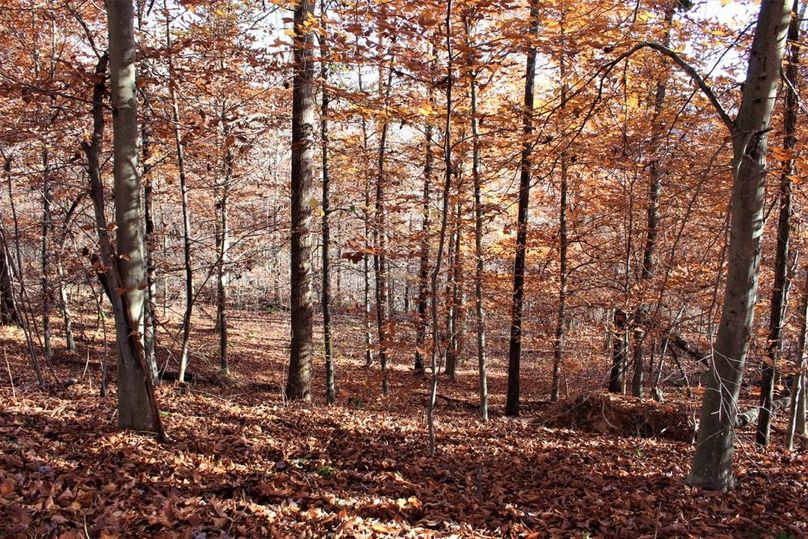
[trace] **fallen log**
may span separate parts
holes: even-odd
[[[738,428],[746,427],[757,422],[761,407],[758,406],[736,416],[735,426]],[[791,399],[790,395],[786,395],[780,397],[772,402],[771,407],[772,413],[788,408]]]

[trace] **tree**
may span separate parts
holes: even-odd
[[[762,0],[750,53],[745,85],[739,110],[734,121],[729,119],[722,109],[718,110],[732,134],[733,160],[733,189],[730,204],[730,240],[728,254],[729,262],[724,301],[718,332],[714,342],[711,369],[703,398],[696,450],[687,480],[688,485],[723,491],[733,489],[735,481],[732,471],[735,420],[742,377],[751,337],[757,291],[762,231],[766,170],[766,157],[769,126],[792,8],[793,0]]]
[[[508,386],[506,408],[506,415],[518,417],[520,410],[520,369],[522,346],[522,321],[528,220],[529,198],[531,178],[531,153],[532,143],[530,138],[533,133],[533,121],[534,91],[537,51],[533,41],[538,36],[539,17],[539,7],[535,0],[530,1],[530,27],[527,35],[528,43],[525,75],[524,96],[522,116],[522,131],[523,135],[520,172],[517,224],[517,234],[514,259],[513,289],[509,349]]]
[[[164,437],[160,416],[142,346],[143,308],[146,284],[144,271],[140,183],[137,140],[138,132],[136,87],[135,46],[133,23],[134,10],[131,0],[106,0],[108,23],[109,61],[113,123],[114,190],[117,250],[113,253],[106,229],[106,223],[97,222],[99,235],[105,237],[102,243],[102,254],[115,314],[118,349],[118,420],[121,427],[155,432]],[[104,220],[103,201],[98,163],[98,155],[103,138],[103,114],[102,107],[103,87],[96,86],[94,97],[94,129],[92,142],[84,147],[90,161],[97,219]]]
[[[294,74],[293,83],[291,181],[291,278],[290,282],[291,298],[291,332],[290,363],[285,397],[292,400],[311,400],[311,364],[313,353],[313,301],[311,257],[312,251],[312,240],[311,236],[312,220],[314,132],[314,60],[313,56],[314,36],[314,0],[301,0],[294,10],[293,65]]]

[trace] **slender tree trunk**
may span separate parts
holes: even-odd
[[[560,376],[564,355],[564,346],[566,323],[566,310],[568,279],[568,235],[567,216],[568,194],[568,155],[565,148],[560,155],[560,175],[559,232],[559,302],[555,332],[554,347],[554,355],[551,386],[551,401],[555,402],[559,399]],[[559,61],[559,69],[561,89],[560,96],[560,107],[563,112],[566,108],[567,103],[566,80],[566,70],[564,22],[565,13],[562,11],[560,26],[561,36],[561,47]]]
[[[653,112],[651,127],[650,150],[652,157],[648,166],[650,178],[650,187],[647,212],[647,233],[643,256],[641,279],[648,279],[653,275],[655,262],[654,256],[658,233],[659,211],[659,206],[663,177],[660,161],[662,153],[662,141],[666,131],[665,125],[661,118],[664,110],[668,79],[668,69],[657,82],[654,99]],[[680,0],[670,0],[665,9],[663,45],[669,48],[671,39],[671,29],[676,6],[680,4]]]
[[[515,251],[513,288],[509,351],[508,383],[506,409],[506,416],[518,416],[520,412],[520,372],[522,341],[522,319],[525,271],[529,197],[531,174],[531,155],[533,127],[534,84],[537,52],[534,42],[538,34],[539,8],[535,0],[530,1],[530,27],[528,34],[529,43],[527,53],[526,70],[523,109],[523,137],[520,167],[520,180],[517,225],[517,234]]]
[[[455,274],[454,270],[457,240],[456,222],[450,233],[447,257],[447,269],[445,294],[446,310],[446,332],[445,330],[447,344],[445,358],[445,374],[454,380],[456,372],[456,351],[454,347],[455,323],[456,319],[455,314],[456,305],[454,301],[454,294],[455,284],[454,280]],[[457,201],[451,211],[453,221],[456,215]]]
[[[183,233],[183,258],[185,274],[185,308],[182,325],[182,339],[178,381],[184,384],[189,358],[190,333],[194,299],[193,288],[193,270],[191,256],[191,230],[189,192],[185,167],[184,150],[180,128],[180,120],[179,105],[176,88],[178,81],[175,75],[173,56],[170,52],[168,56],[169,71],[171,78],[168,85],[172,111],[172,122],[181,195],[181,210]],[[166,6],[166,44],[170,51],[172,44],[168,11]]]
[[[474,194],[475,234],[475,304],[477,349],[480,409],[480,416],[483,421],[488,421],[488,392],[486,346],[485,317],[483,282],[484,275],[483,240],[483,212],[481,188],[482,182],[480,167],[480,159],[481,153],[479,129],[477,95],[477,71],[475,65],[474,53],[470,51],[470,94],[472,145],[472,174]],[[465,32],[467,41],[466,46],[471,51],[475,50],[470,46],[470,27],[468,19],[464,18]]]
[[[363,140],[363,158],[364,168],[366,172],[364,176],[364,203],[362,215],[363,219],[363,232],[365,251],[363,255],[363,296],[364,318],[363,323],[364,327],[365,361],[367,367],[371,366],[373,361],[372,342],[371,283],[371,263],[369,253],[372,247],[371,242],[370,207],[371,203],[369,170],[370,166],[368,155],[368,141],[369,137],[366,118],[362,115],[361,125]],[[364,92],[361,66],[358,72],[358,82],[360,94]]]
[[[796,172],[795,160],[793,156],[797,143],[796,133],[799,98],[796,92],[799,74],[800,34],[799,30],[800,22],[795,7],[789,29],[788,36],[790,51],[784,74],[787,82],[784,86],[785,97],[783,149],[788,157],[783,164],[779,187],[779,210],[776,251],[774,266],[774,281],[770,306],[770,316],[767,346],[767,360],[761,365],[761,395],[756,436],[756,442],[763,447],[769,444],[776,370],[782,349],[782,330],[788,305],[788,294],[790,286],[789,271],[791,221],[792,217],[792,178]]]
[[[11,278],[11,273],[9,268],[8,249],[4,241],[0,241],[0,305],[2,305],[2,323],[7,324],[12,323],[17,325],[21,325],[21,323],[14,298],[14,290]]]
[[[322,299],[324,342],[324,352],[326,372],[326,399],[328,404],[333,404],[336,396],[335,391],[334,368],[332,352],[330,260],[329,254],[330,244],[330,195],[329,158],[328,154],[329,146],[328,118],[329,114],[329,94],[327,86],[328,82],[329,67],[327,59],[329,53],[326,38],[327,34],[326,17],[326,0],[320,0],[320,22],[322,33],[319,37],[321,58],[320,63],[322,84],[321,117],[321,146],[322,158],[321,162],[322,180]]]
[[[425,369],[424,359],[426,352],[425,348],[426,336],[429,323],[428,316],[429,279],[430,231],[431,224],[430,211],[434,156],[433,151],[433,127],[431,122],[428,118],[425,130],[425,143],[424,175],[421,208],[422,215],[419,262],[419,283],[417,305],[417,314],[415,363],[414,367],[416,374],[422,374]],[[429,102],[432,103],[433,99],[432,95],[433,91],[431,85],[428,90],[429,94]]]
[[[791,400],[789,408],[789,420],[787,426],[786,441],[786,445],[789,451],[793,450],[794,438],[796,434],[805,434],[798,431],[800,404],[805,402],[805,376],[804,372],[805,364],[806,342],[806,332],[808,332],[808,269],[805,270],[805,284],[800,312],[799,329],[799,337],[796,362],[795,367],[797,374],[794,378],[792,386]]]
[[[217,203],[218,214],[218,240],[217,271],[217,328],[219,335],[219,353],[220,371],[224,374],[230,374],[228,351],[228,332],[227,307],[228,269],[230,258],[229,202],[230,188],[233,172],[233,155],[231,146],[228,142],[230,136],[230,132],[225,110],[223,106],[221,117],[223,129],[224,148],[223,167],[223,179]]]
[[[92,189],[102,254],[112,294],[118,346],[118,419],[120,427],[157,432],[161,439],[165,436],[150,376],[143,353],[142,340],[144,291],[146,287],[143,254],[142,222],[137,140],[138,131],[135,64],[136,52],[133,27],[133,8],[131,0],[108,0],[106,4],[109,30],[109,61],[113,116],[114,201],[115,205],[117,252],[113,251],[107,230],[103,208],[103,194],[98,160],[103,139],[103,84],[96,84],[93,107],[94,125],[92,141],[85,149],[90,163]],[[99,68],[98,72],[101,76],[105,71]]]
[[[150,118],[147,114],[143,114],[141,120],[141,142],[143,197],[145,226],[145,233],[144,242],[147,286],[144,313],[144,348],[146,361],[151,373],[153,384],[159,383],[159,369],[156,356],[157,336],[157,324],[156,309],[157,289],[156,260],[154,255],[157,249],[154,219],[154,207],[153,203],[155,180],[151,175],[151,165],[149,161],[151,156],[151,141]],[[140,1],[137,5],[138,31],[143,33],[145,2]],[[146,105],[145,109],[148,111],[148,94],[145,88],[141,88],[140,92]]]
[[[57,281],[59,296],[59,300],[65,328],[65,345],[68,352],[76,352],[76,345],[73,330],[73,321],[69,306],[69,300],[65,284],[65,274],[60,253],[56,260],[56,266],[58,282]]]
[[[387,395],[389,391],[389,374],[387,368],[389,342],[387,333],[389,310],[389,271],[386,253],[387,248],[386,244],[385,169],[386,147],[388,131],[388,123],[386,112],[389,103],[390,87],[392,83],[392,66],[388,69],[386,84],[383,83],[383,69],[380,65],[379,83],[385,85],[381,88],[385,110],[385,115],[381,125],[378,159],[375,206],[375,224],[374,233],[376,246],[374,257],[374,265],[376,276],[376,298],[377,324],[379,347],[379,359],[382,372],[382,388],[383,394]]]
[[[313,46],[314,32],[309,22],[314,16],[314,0],[300,0],[294,11],[293,61],[294,67],[292,130],[291,188],[292,199],[291,232],[291,318],[292,334],[289,371],[286,389],[287,399],[311,400],[311,367],[313,352],[312,330],[313,324],[312,253],[312,210],[310,202],[313,196],[314,113],[315,103]]]
[[[446,107],[443,154],[445,171],[442,199],[442,209],[438,248],[434,267],[431,274],[431,324],[432,344],[430,354],[431,380],[431,389],[427,412],[429,451],[431,455],[435,455],[436,443],[434,416],[440,367],[438,360],[438,354],[440,345],[438,307],[438,279],[440,274],[445,244],[450,207],[450,193],[452,181],[452,151],[451,140],[453,69],[452,24],[451,26],[452,0],[446,0],[445,27],[446,31],[447,68]],[[445,351],[441,349],[440,354],[442,358]]]
[[[50,234],[52,227],[51,207],[52,195],[50,184],[50,176],[49,153],[47,149],[43,149],[41,155],[43,167],[42,186],[42,205],[43,209],[42,220],[41,263],[42,320],[43,328],[43,342],[45,358],[49,362],[52,356],[50,313],[51,295],[50,270]]]
[[[738,114],[733,124],[733,188],[730,206],[729,262],[724,301],[720,324],[713,348],[712,367],[704,396],[696,450],[687,484],[725,492],[734,486],[732,467],[734,448],[734,429],[739,392],[751,336],[757,290],[763,219],[768,133],[793,0],[763,0],[752,44],[746,80]]]

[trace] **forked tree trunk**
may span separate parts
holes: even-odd
[[[530,1],[530,26],[527,37],[530,41],[528,45],[522,118],[523,123],[522,130],[523,139],[520,166],[520,179],[517,224],[517,234],[514,261],[514,271],[509,350],[508,385],[507,391],[506,416],[518,416],[520,412],[520,372],[522,341],[522,322],[528,217],[529,195],[531,176],[531,156],[533,125],[534,87],[537,53],[534,41],[538,35],[539,15],[539,7],[535,0]]]
[[[94,203],[98,236],[107,277],[112,294],[118,347],[118,419],[120,427],[157,432],[161,439],[165,437],[150,375],[145,362],[141,338],[142,334],[145,281],[137,139],[138,131],[135,66],[136,51],[133,28],[133,8],[131,0],[108,0],[106,4],[109,34],[109,61],[113,116],[114,199],[115,205],[117,252],[113,251],[104,214],[102,185],[100,174],[99,157],[103,136],[103,82],[95,84],[93,109],[94,125],[92,141],[84,146],[90,165],[91,190]],[[102,81],[104,70],[101,62],[97,74]]]
[[[703,399],[696,451],[687,481],[689,485],[721,491],[731,490],[735,483],[732,467],[734,448],[734,429],[739,392],[751,336],[757,290],[763,221],[763,206],[765,191],[767,140],[785,42],[792,11],[792,0],[762,0],[752,45],[743,95],[736,119],[732,122],[733,150],[733,189],[730,204],[730,224],[729,262],[721,320],[713,349],[712,366]]]
[[[313,17],[314,0],[300,0],[294,11],[293,64],[294,71],[292,125],[291,190],[291,332],[290,363],[286,391],[287,399],[311,400],[311,365],[313,354],[312,332],[313,326],[312,255],[312,208],[310,202],[313,196],[314,118],[315,99],[313,46],[314,30],[310,22]]]
[[[788,39],[790,43],[790,52],[784,75],[786,82],[783,87],[785,94],[784,127],[783,149],[786,156],[779,182],[779,210],[774,271],[774,281],[770,306],[769,332],[767,342],[767,360],[763,362],[761,370],[761,394],[756,436],[756,441],[761,447],[769,444],[774,398],[775,375],[782,349],[782,330],[785,322],[790,284],[789,271],[791,221],[792,217],[792,179],[796,173],[794,153],[797,143],[796,134],[799,97],[796,92],[800,48],[799,39],[799,23],[796,6],[789,26]]]

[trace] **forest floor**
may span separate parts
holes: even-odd
[[[381,396],[381,371],[365,368],[357,326],[342,318],[336,329],[338,403],[331,407],[324,405],[322,365],[316,367],[314,404],[284,404],[282,397],[289,332],[286,313],[241,313],[232,317],[232,376],[216,382],[216,339],[210,319],[200,316],[193,337],[191,370],[199,375],[186,391],[168,382],[157,388],[163,419],[172,442],[160,444],[150,435],[117,431],[114,382],[107,397],[99,396],[99,363],[105,354],[100,331],[90,322],[79,328],[79,352],[71,355],[57,350],[53,368],[60,379],[74,378],[77,383],[43,390],[36,386],[20,329],[0,327],[0,345],[14,379],[13,392],[4,360],[0,372],[0,536],[107,537],[323,537],[498,537],[503,536],[642,537],[808,537],[808,441],[800,440],[792,454],[782,448],[782,423],[775,424],[773,446],[763,450],[754,447],[749,429],[741,432],[736,460],[739,482],[736,491],[723,495],[687,488],[683,481],[694,450],[690,442],[662,436],[640,437],[608,428],[587,431],[545,427],[551,414],[570,406],[547,404],[549,362],[527,359],[523,368],[524,412],[519,419],[504,418],[505,360],[494,356],[490,364],[491,420],[485,424],[477,420],[477,377],[473,359],[469,359],[454,382],[442,378],[437,416],[437,455],[428,455],[425,412],[429,378],[413,375],[410,354],[400,353],[392,363],[390,396]],[[596,395],[606,427],[614,427],[615,417],[605,412],[611,403],[685,418],[697,403],[668,388],[665,404]],[[570,372],[569,388],[598,390],[606,360]],[[107,362],[115,364],[112,347]]]

